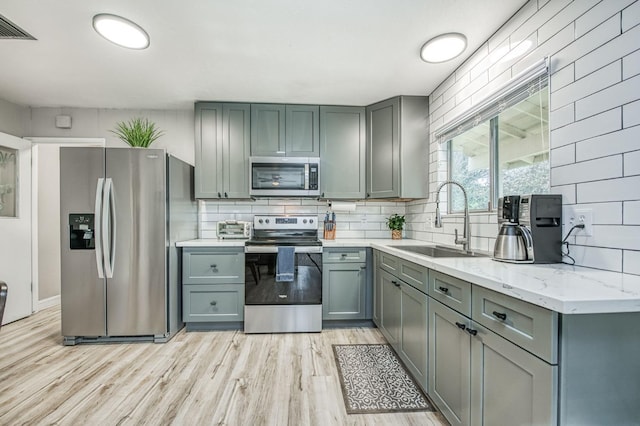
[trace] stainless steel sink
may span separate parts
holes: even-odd
[[[459,250],[454,248],[439,246],[401,246],[392,246],[397,249],[436,258],[443,257],[486,257],[489,255],[483,253]]]

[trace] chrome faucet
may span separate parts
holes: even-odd
[[[464,209],[464,220],[463,237],[458,239],[458,230],[455,228],[455,244],[463,244],[463,251],[469,251],[471,238],[470,233],[470,222],[468,206],[468,200],[466,191],[460,183],[452,180],[447,180],[440,184],[436,192],[436,215],[434,225],[437,229],[442,227],[442,220],[439,207],[440,198],[439,195],[441,190],[444,186],[449,184],[458,186],[463,192],[465,208]]]

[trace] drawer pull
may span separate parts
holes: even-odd
[[[449,291],[449,289],[445,287],[440,286],[439,289],[440,291],[444,293],[448,293]]]
[[[503,321],[505,321],[507,316],[505,313],[500,313],[494,310],[492,314],[497,318]]]
[[[342,253],[341,255],[341,259],[342,257],[343,259],[347,257],[348,256],[347,253]]]
[[[217,264],[214,264],[210,265],[210,268],[215,271],[217,271]]]
[[[475,336],[477,335],[477,330],[468,328],[466,330],[470,335]]]
[[[217,305],[217,301],[213,300],[215,301],[211,301],[210,304],[211,306],[215,306]]]
[[[461,330],[465,330],[466,329],[466,325],[458,322],[455,322],[456,326]]]
[[[396,281],[391,281],[391,283],[397,287],[400,287],[400,284]]]

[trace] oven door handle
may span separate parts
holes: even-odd
[[[249,245],[245,247],[245,253],[278,253],[278,245]],[[322,253],[322,246],[295,246],[295,253]]]

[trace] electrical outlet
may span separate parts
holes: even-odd
[[[592,209],[576,209],[569,212],[568,225],[568,229],[576,225],[581,224],[586,226],[582,229],[575,229],[572,235],[577,236],[593,236],[593,213]]]
[[[433,215],[430,214],[427,219],[427,222],[428,228],[432,228],[434,227],[433,222]]]

